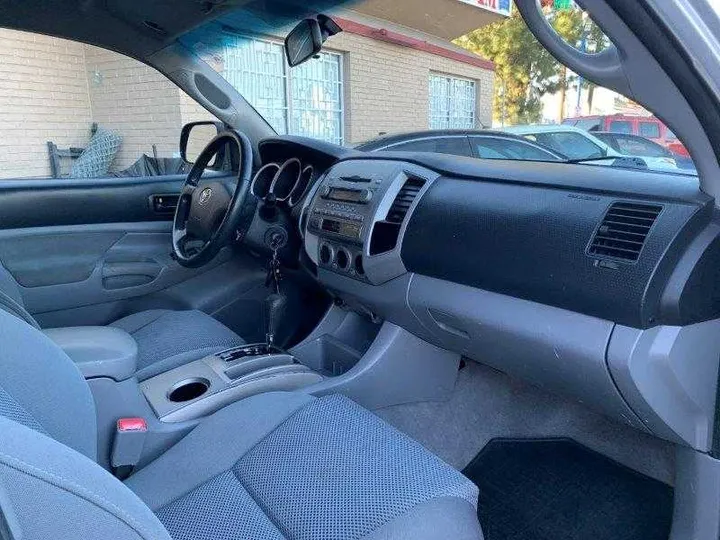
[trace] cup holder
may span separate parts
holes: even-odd
[[[172,386],[168,392],[167,397],[172,402],[184,402],[193,400],[205,394],[209,388],[210,382],[206,379],[197,377],[199,378],[191,378],[180,381]]]

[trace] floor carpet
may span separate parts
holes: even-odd
[[[486,540],[667,540],[670,530],[673,506],[673,489],[668,485],[640,474],[570,440],[519,440],[497,439],[489,442],[463,472],[478,486],[480,492],[478,514]]]
[[[468,361],[466,367],[459,372],[455,389],[449,400],[440,402],[424,402],[394,406],[374,411],[381,417],[422,444],[459,470],[463,469],[490,440],[498,438],[569,438],[639,472],[672,485],[674,480],[674,446],[670,443],[631,428],[595,412],[578,402],[549,392],[480,364]]]

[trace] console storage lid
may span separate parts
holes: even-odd
[[[49,329],[42,331],[53,341],[75,362],[86,379],[97,377],[106,377],[119,381],[127,379],[133,376],[137,368],[137,344],[130,334],[123,330],[112,327],[88,326],[86,327],[72,327]]]

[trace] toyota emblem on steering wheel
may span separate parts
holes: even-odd
[[[208,187],[208,188],[203,189],[200,194],[199,200],[199,204],[202,205],[206,204],[209,199],[211,198],[212,194],[212,189]]]

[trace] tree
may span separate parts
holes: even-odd
[[[542,120],[542,96],[547,93],[560,92],[561,110],[559,121],[563,119],[565,107],[565,94],[568,88],[574,84],[576,77],[570,74],[566,67],[556,61],[544,47],[540,45],[521,17],[518,10],[513,10],[511,17],[472,32],[458,39],[456,43],[493,61],[496,67],[496,80],[493,111],[494,119],[504,124],[531,123]],[[604,34],[600,31],[602,38],[595,32],[600,29],[592,23],[588,34],[586,19],[580,9],[548,11],[548,19],[558,34],[574,47],[580,47],[584,35],[589,50],[603,43]]]
[[[556,32],[567,42],[574,46],[581,41],[583,32],[583,16],[580,10],[572,9],[552,12],[550,16],[551,23]],[[567,90],[575,78],[569,76],[567,67],[555,61],[559,75],[558,76],[557,88],[560,93],[560,109],[558,121],[561,122],[564,120],[566,105],[566,94]],[[538,47],[542,46],[538,43]]]
[[[505,124],[526,123],[536,122],[541,119],[542,111],[540,96],[555,85],[556,68],[554,59],[544,48],[539,45],[525,24],[517,9],[512,11],[512,15],[506,19],[474,31],[458,39],[458,44],[495,62],[497,82],[494,89],[495,95],[493,111],[495,119]]]
[[[589,28],[586,28],[586,44],[585,48],[587,52],[598,53],[609,47],[610,41],[601,29],[596,24],[588,20]],[[591,81],[585,80],[582,87],[587,90],[587,102],[589,114],[592,114],[592,109],[594,94],[597,85]]]

